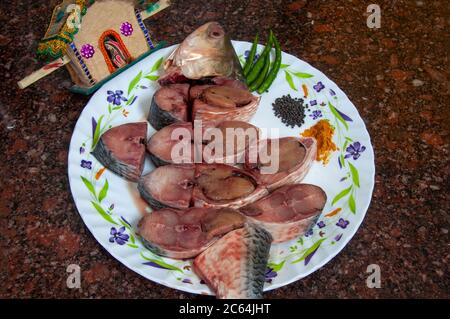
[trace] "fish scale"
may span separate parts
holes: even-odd
[[[263,289],[265,280],[265,272],[268,260],[272,237],[269,232],[257,226],[248,223],[244,228],[232,231],[220,239],[196,258],[193,263],[194,269],[203,280],[205,280],[215,292],[218,298],[225,299],[253,299],[262,298]],[[225,259],[229,262],[227,263],[222,263],[220,268],[216,265]],[[237,260],[236,253],[239,253]],[[229,255],[229,258],[222,257]]]

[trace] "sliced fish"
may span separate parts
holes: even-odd
[[[184,122],[189,121],[190,118],[188,102],[189,98],[189,84],[174,84],[162,87],[154,94],[154,95],[152,100],[148,117],[148,120],[153,127],[158,130],[168,125],[178,122]]]
[[[204,146],[203,159],[205,163],[223,163],[232,165],[240,163],[244,163],[246,149],[253,145],[257,144],[260,134],[259,128],[246,122],[240,121],[224,121],[215,126],[221,134],[222,135],[217,137],[211,134],[211,140],[204,140]],[[211,128],[205,128],[205,135],[208,136],[208,131]],[[220,151],[215,151],[217,147]]]
[[[195,207],[213,207],[217,208],[222,207],[238,208],[248,204],[257,200],[268,194],[267,189],[259,184],[255,177],[245,171],[229,165],[221,164],[197,164],[195,174],[195,183],[192,200]]]
[[[257,200],[268,194],[267,189],[259,185],[257,181],[252,175],[245,171],[229,165],[221,164],[212,164],[178,165],[171,164],[169,165],[161,166],[139,179],[138,188],[142,197],[155,209],[159,209],[167,207],[179,209],[185,209],[191,207],[233,208],[234,209],[241,207]]]
[[[152,161],[156,166],[160,166],[170,164],[192,164],[196,158],[201,162],[202,160],[206,163],[223,163],[230,164],[243,163],[245,158],[245,150],[251,145],[257,143],[259,136],[259,129],[249,123],[240,121],[224,121],[215,127],[216,131],[212,132],[212,127],[205,127],[200,131],[200,135],[204,136],[204,140],[200,140],[195,144],[194,133],[191,122],[181,122],[172,124],[163,128],[155,133],[149,140],[147,144],[147,150],[150,154]],[[196,151],[198,154],[195,158]]]
[[[284,138],[260,141],[259,149],[248,149],[247,158],[245,168],[249,170],[257,177],[259,181],[269,189],[269,191],[280,187],[284,185],[298,183],[306,176],[316,157],[317,145],[314,138],[310,138],[282,137]],[[273,163],[276,170],[273,172],[268,170],[264,171],[263,168],[268,169]],[[278,166],[273,162],[278,161]],[[253,155],[248,155],[253,152]],[[256,161],[251,159],[257,159]],[[265,156],[267,154],[270,156]]]
[[[194,134],[191,122],[178,122],[165,127],[155,133],[149,140],[147,144],[147,150],[150,154],[152,161],[156,166],[160,166],[174,163],[177,164],[184,164],[182,163],[190,164],[194,163],[195,146],[193,140]],[[185,152],[183,151],[189,147],[189,152]],[[177,135],[178,132],[184,135]],[[177,150],[173,150],[176,146]],[[175,152],[172,154],[172,150]]]
[[[203,122],[214,123],[219,123],[226,120],[249,121],[256,112],[260,101],[260,97],[252,96],[248,103],[244,105],[239,105],[235,103],[224,104],[230,100],[221,98],[222,103],[217,103],[217,94],[215,94],[216,100],[211,100],[211,94],[208,96],[203,96],[193,101],[192,110],[192,118],[195,120],[202,120]],[[204,91],[214,89],[214,87],[210,88]]]
[[[125,124],[112,128],[107,131],[101,136],[92,153],[97,160],[104,166],[116,174],[129,180],[135,182],[140,178],[143,168],[145,157],[145,146],[147,135],[147,123],[143,122]]]
[[[275,243],[287,241],[301,236],[314,225],[321,213],[327,200],[326,193],[318,186],[307,184],[299,184],[295,185],[287,185],[280,188],[263,198],[253,203],[239,209],[247,218],[248,222],[253,223],[267,230],[272,236]]]
[[[262,228],[252,225],[246,225],[246,227],[235,230],[225,235],[214,243],[213,245],[196,257],[193,263],[194,270],[208,285],[216,294],[217,298],[224,299],[253,299],[262,298],[265,279],[265,273],[267,265],[272,238],[270,234]]]
[[[138,183],[138,189],[142,198],[154,209],[160,209],[168,207],[179,209],[185,209],[189,207],[191,202],[194,183],[195,167],[192,165],[168,165],[159,167],[148,174],[141,177]]]
[[[208,208],[191,208],[185,211],[170,209],[163,209],[151,212],[142,218],[138,224],[138,233],[141,237],[145,246],[153,252],[162,256],[179,259],[186,259],[195,257],[207,248],[223,235],[237,228],[243,227],[245,221],[245,217],[235,210],[227,208],[216,209]]]

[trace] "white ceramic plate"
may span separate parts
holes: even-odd
[[[279,129],[280,136],[297,136],[320,119],[328,119],[335,128],[334,140],[339,149],[331,157],[327,166],[316,161],[304,181],[322,187],[327,195],[328,201],[316,225],[311,232],[302,237],[285,243],[272,245],[266,277],[265,290],[281,287],[306,276],[323,266],[342,250],[356,232],[365,215],[371,199],[374,182],[374,156],[369,135],[356,108],[342,91],[322,73],[307,63],[291,55],[283,53],[281,69],[269,92],[263,95],[259,108],[251,122],[258,127]],[[136,184],[130,183],[108,171],[90,154],[92,142],[110,127],[130,122],[144,121],[147,117],[152,96],[158,86],[156,78],[161,72],[160,62],[167,57],[176,46],[172,46],[156,52],[107,83],[93,95],[80,116],[72,136],[68,160],[70,187],[78,210],[83,220],[98,242],[113,256],[129,268],[146,278],[169,287],[192,293],[213,294],[191,269],[191,262],[162,258],[145,249],[134,233],[135,226],[142,215],[151,211],[139,197]],[[272,106],[274,99],[286,94],[303,98],[311,109],[302,128],[287,128],[273,115]],[[234,46],[241,60],[252,44],[246,42],[233,41]],[[111,103],[107,101],[111,93],[118,93],[124,98]],[[153,167],[147,158],[145,172],[152,171]],[[150,135],[155,131],[151,127]]]

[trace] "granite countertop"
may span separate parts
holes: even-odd
[[[175,0],[172,7],[146,22],[155,38],[166,40],[170,45],[179,42],[199,25],[210,20],[218,20],[234,39],[251,41],[258,30],[265,38],[270,26],[278,36],[283,50],[300,57],[325,73],[342,88],[357,107],[370,132],[376,155],[376,179],[372,202],[361,228],[342,252],[320,270],[304,279],[264,294],[268,298],[361,298],[450,297],[448,268],[449,216],[449,163],[448,159],[450,71],[448,67],[450,35],[448,31],[450,8],[448,1],[378,0],[382,12],[381,29],[369,29],[366,25],[366,2],[362,1],[204,0]],[[0,83],[0,152],[1,156],[0,201],[0,297],[67,298],[203,298],[153,283],[130,270],[112,257],[98,244],[82,222],[71,197],[67,174],[67,158],[69,142],[77,119],[89,97],[72,94],[67,89],[71,84],[67,71],[59,70],[24,91],[17,89],[16,82],[42,65],[35,57],[37,42],[44,34],[53,8],[60,0],[2,1],[0,5],[0,67],[2,79]],[[66,283],[68,264],[80,264],[82,272],[82,289],[67,289]],[[381,289],[369,289],[366,285],[366,267],[373,262],[381,266]]]

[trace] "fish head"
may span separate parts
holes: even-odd
[[[216,22],[210,22],[201,26],[188,36],[171,55],[165,65],[166,70],[170,67],[179,67],[186,78],[193,79],[199,79],[207,77],[223,76],[241,80],[243,79],[241,65],[232,45],[229,37],[221,25]]]

